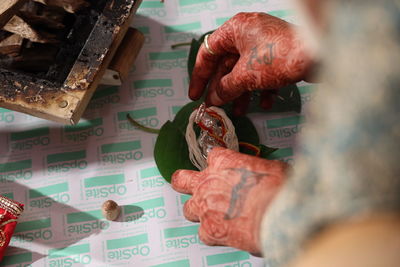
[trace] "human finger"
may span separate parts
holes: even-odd
[[[215,72],[209,83],[208,88],[208,95],[211,95],[216,89],[219,85],[222,78],[223,77],[231,71],[237,62],[239,58],[239,56],[234,54],[228,54],[228,55],[221,59]],[[211,104],[209,100],[210,100],[208,96],[206,99],[206,104],[209,105],[214,105],[218,106],[224,104],[224,100],[220,99],[217,95],[218,99],[215,99],[213,104]]]
[[[207,158],[207,162],[209,170],[207,171],[217,170],[220,168],[228,168],[225,166],[229,166],[232,164],[228,163],[233,160],[236,162],[237,160],[238,155],[240,155],[239,153],[232,150],[220,147],[214,147],[209,153]],[[234,163],[233,166],[235,165]]]
[[[198,171],[186,170],[176,170],[172,176],[171,181],[172,188],[178,192],[186,194],[193,194],[194,189],[196,188],[202,179],[203,175],[199,172]]]
[[[207,49],[204,43],[201,45],[196,58],[196,62],[192,74],[189,87],[189,97],[193,100],[198,100],[202,96],[209,81],[215,72],[217,68],[219,62],[221,58],[234,49],[235,44],[232,40],[232,36],[233,36],[231,28],[228,24],[224,24],[213,33],[209,35],[207,41],[209,49]]]
[[[268,160],[245,154],[228,149],[220,147],[214,147],[210,152],[207,159],[208,167],[208,172],[213,172],[218,171],[225,169],[235,169],[242,168],[256,172],[266,172],[270,174],[279,174],[283,172],[287,169],[289,165],[284,162],[276,160]]]
[[[196,202],[195,201],[195,197],[193,197],[188,200],[185,203],[183,207],[183,213],[186,219],[193,222],[197,222],[201,221],[199,219],[200,214],[199,213],[199,208]]]
[[[199,236],[201,240],[205,243],[209,245],[227,245],[227,241],[229,237],[229,226],[230,222],[224,220],[224,213],[217,211],[209,210],[201,216],[200,220],[201,224],[199,231]]]
[[[221,104],[221,102],[226,103],[237,98],[245,92],[251,90],[256,89],[257,78],[255,77],[255,73],[251,72],[246,69],[246,63],[244,58],[240,58],[230,73],[221,78],[221,80],[217,87],[208,95],[209,103],[213,105]]]
[[[216,241],[215,238],[212,237],[205,227],[205,226],[202,222],[201,224],[198,231],[199,237],[201,241],[205,244],[209,246],[212,246],[223,245]]]

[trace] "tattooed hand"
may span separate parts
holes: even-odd
[[[206,245],[225,245],[248,251],[257,255],[261,251],[259,238],[260,224],[266,208],[283,183],[288,165],[283,162],[262,159],[221,148],[215,147],[208,156],[208,167],[201,172],[185,170],[177,170],[172,177],[172,187],[179,192],[194,195],[184,204],[184,215],[188,220],[201,223],[199,230],[199,237]]]
[[[303,43],[296,35],[294,26],[280,19],[264,13],[239,13],[229,20],[208,37],[209,47],[214,55],[209,52],[203,43],[198,53],[189,88],[189,97],[193,100],[199,100],[209,82],[209,90],[206,102],[210,105],[221,105],[237,98],[246,92],[259,89],[278,89],[286,85],[303,80],[311,64],[311,61],[305,51]],[[266,107],[270,106],[271,95],[265,92],[262,106]],[[242,102],[248,100],[249,96],[245,94],[242,98]]]

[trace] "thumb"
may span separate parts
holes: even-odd
[[[241,58],[234,67],[231,72],[224,76],[218,84],[215,89],[210,92],[208,100],[213,105],[220,105],[221,102],[226,103],[231,101],[241,96],[244,92],[256,89],[256,85],[257,79],[253,72],[249,72],[246,68],[246,62]]]

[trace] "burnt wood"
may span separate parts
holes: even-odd
[[[11,19],[27,0],[1,0],[0,3],[0,28],[2,28]]]
[[[0,106],[10,109],[30,114],[39,117],[67,124],[76,124],[79,120],[104,73],[111,61],[126,33],[132,18],[140,4],[142,0],[91,0],[90,7],[86,7],[77,12],[66,38],[61,42],[56,56],[47,72],[37,75],[18,70],[8,69],[3,65],[0,66]]]

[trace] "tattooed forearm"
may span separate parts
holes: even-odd
[[[263,173],[253,172],[246,169],[240,168],[242,169],[229,169],[240,174],[240,179],[239,183],[235,185],[232,189],[230,204],[229,208],[224,217],[225,220],[230,220],[240,216],[241,211],[247,195],[251,188],[259,183],[260,179],[268,175],[267,173]]]
[[[274,51],[273,49],[275,44],[273,43],[269,43],[262,47],[261,46],[261,50],[258,46],[252,48],[251,51],[250,57],[247,63],[247,65],[248,69],[253,70],[255,69],[255,64],[262,65],[270,65],[273,63],[274,57]]]

